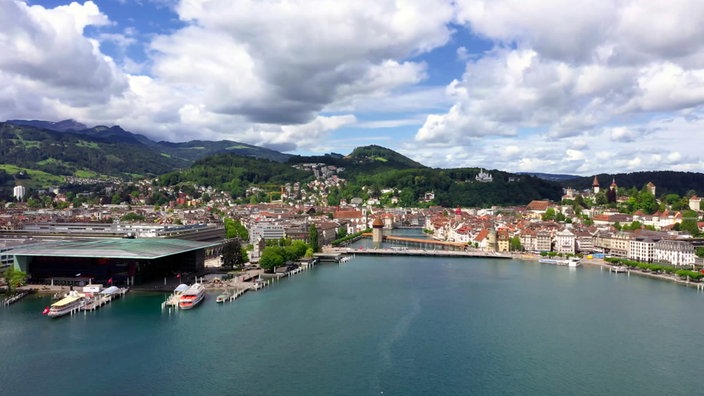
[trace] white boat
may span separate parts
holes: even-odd
[[[196,306],[204,299],[205,295],[205,289],[203,285],[199,283],[194,283],[193,285],[189,286],[187,290],[183,291],[179,299],[179,309],[190,309]]]
[[[559,265],[562,266],[566,266],[570,267],[575,268],[581,265],[580,259],[577,257],[572,257],[568,259],[547,258],[539,259],[539,263]]]
[[[216,298],[216,302],[219,303],[224,303],[230,301],[231,297],[231,293],[227,290],[217,296]]]
[[[568,259],[568,267],[570,267],[575,268],[580,266],[581,264],[581,260],[577,257],[572,257]]]
[[[69,294],[60,300],[54,303],[44,311],[46,315],[53,318],[62,316],[70,313],[77,310],[86,303],[85,296],[81,294],[74,291],[71,291]]]

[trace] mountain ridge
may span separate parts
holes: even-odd
[[[562,188],[589,189],[594,177],[543,173],[515,173],[486,169],[494,175],[494,183],[483,183],[479,174],[483,168],[430,168],[388,148],[376,145],[359,146],[347,155],[332,153],[319,156],[292,155],[244,143],[226,140],[217,141],[195,140],[178,143],[151,140],[145,136],[127,131],[119,126],[95,126],[89,128],[73,119],[54,122],[35,120],[11,120],[0,124],[0,152],[4,165],[0,165],[1,178],[8,187],[12,179],[7,173],[18,173],[17,169],[24,169],[62,176],[116,176],[129,179],[167,175],[174,181],[187,181],[189,173],[201,181],[209,166],[227,162],[228,172],[215,171],[221,179],[229,173],[241,175],[241,184],[249,186],[261,181],[285,180],[274,173],[296,177],[301,175],[287,172],[265,161],[272,161],[283,164],[319,163],[344,168],[343,176],[362,186],[369,186],[376,190],[383,188],[407,189],[416,195],[437,190],[437,201],[449,206],[472,204],[487,205],[496,202],[511,204],[532,199],[545,199],[559,200]],[[689,172],[654,171],[629,174],[596,175],[606,187],[613,176],[622,187],[640,188],[650,180],[658,186],[658,192],[684,194],[683,189],[704,192],[704,174]],[[227,160],[223,157],[209,163],[208,158],[227,154],[264,161]],[[248,167],[264,169],[244,172],[231,170]],[[503,185],[504,192],[495,191],[497,185]],[[482,199],[469,197],[473,194],[484,195]],[[342,191],[349,195],[355,191]],[[232,190],[241,191],[241,186]],[[184,175],[176,175],[182,170]]]

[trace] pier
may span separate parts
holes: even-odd
[[[81,310],[86,311],[94,311],[103,306],[109,303],[114,299],[118,298],[124,295],[130,289],[126,288],[118,288],[109,291],[110,293],[101,292],[92,298],[88,298],[85,304],[80,307]]]
[[[4,306],[8,306],[20,300],[29,294],[30,294],[30,291],[21,291],[11,296],[4,299],[3,298],[2,305]]]

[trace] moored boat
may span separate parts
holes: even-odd
[[[62,316],[68,314],[77,310],[86,303],[85,297],[81,294],[74,291],[71,291],[68,295],[56,302],[52,304],[43,311],[48,316],[53,318]]]
[[[225,291],[217,296],[216,298],[216,302],[218,303],[222,303],[230,301],[231,297],[232,296],[230,292],[226,290],[227,291]]]
[[[547,258],[539,259],[539,263],[550,264],[575,268],[581,265],[580,259],[577,257],[571,257],[567,259]]]
[[[198,305],[204,299],[205,295],[205,289],[203,285],[199,283],[194,283],[193,285],[189,286],[189,288],[182,293],[179,299],[179,309],[190,309]]]

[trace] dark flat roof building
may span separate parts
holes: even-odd
[[[94,282],[118,285],[133,285],[171,274],[179,274],[183,272],[195,273],[203,269],[207,250],[220,248],[221,242],[201,242],[177,239],[143,238],[136,239],[102,238],[95,239],[57,240],[43,242],[16,248],[11,251],[19,268],[28,274],[31,282],[46,282],[53,278],[81,277],[90,279]]]

